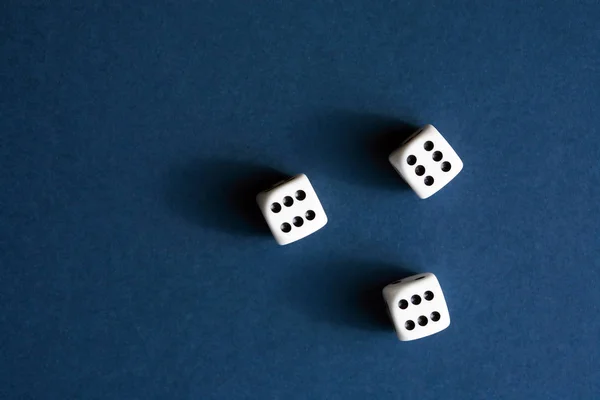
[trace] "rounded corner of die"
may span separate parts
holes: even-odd
[[[391,295],[389,286],[391,285],[387,285],[381,290],[381,294],[385,303],[389,307],[392,302],[392,293]]]
[[[399,332],[398,331],[397,336],[398,340],[402,342],[407,342],[416,340],[417,338],[409,336],[406,336]]]
[[[285,238],[275,237],[275,239],[276,243],[280,246],[284,246],[292,242],[290,241]]]
[[[404,149],[403,147],[399,147],[390,153],[388,157],[388,160],[393,164],[397,163],[402,157],[403,152],[404,154]]]
[[[310,182],[309,178],[308,177],[305,173],[298,173],[291,178],[290,181],[303,181]]]
[[[388,301],[388,299],[390,287],[394,284],[387,284],[387,285],[383,287],[381,291],[382,295],[386,301],[387,303]]]
[[[456,175],[458,175],[464,168],[464,164],[461,158],[457,156],[457,161],[454,162],[457,163],[456,171]]]
[[[427,199],[433,195],[435,193],[430,192],[426,192],[421,190],[415,190],[416,195],[422,200]]]
[[[260,191],[255,197],[257,204],[262,208],[267,202],[268,204],[270,193],[267,191]]]
[[[433,124],[429,123],[422,127],[422,132],[424,133],[428,133],[441,136],[443,137],[441,133]]]

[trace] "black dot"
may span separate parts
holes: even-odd
[[[421,303],[421,297],[418,295],[413,295],[411,298],[411,302],[415,305],[417,305]]]
[[[419,316],[421,317],[418,317],[418,324],[421,326],[426,326],[428,322],[428,321],[427,317],[423,316]]]
[[[419,165],[415,168],[415,172],[418,176],[422,176],[425,172],[425,167],[421,165]]]
[[[434,146],[433,142],[429,141],[428,141],[424,143],[424,148],[426,151],[430,151],[432,150]]]
[[[400,309],[406,309],[408,306],[409,305],[407,301],[403,299],[399,301],[398,305]]]
[[[423,298],[424,296],[425,300],[430,301],[434,298],[434,296],[433,292],[429,291],[427,291],[425,292]]]
[[[429,176],[428,176],[426,177],[425,177],[424,181],[425,185],[429,186],[433,185],[434,181],[433,177]]]
[[[412,155],[410,155],[407,157],[407,161],[408,165],[413,165],[415,164],[417,160],[416,156]]]
[[[315,217],[315,212],[311,210],[308,210],[305,214],[305,218],[310,221],[314,219]]]
[[[301,227],[303,225],[304,221],[302,218],[297,216],[293,218],[293,224],[297,227]]]
[[[280,228],[285,233],[289,233],[291,230],[292,229],[290,224],[288,223],[283,223]]]
[[[409,320],[405,322],[405,328],[410,331],[411,329],[412,331],[415,327],[415,323],[411,320]]]
[[[451,166],[450,162],[446,162],[448,161],[441,163],[441,167],[442,171],[446,172],[450,171],[451,167]]]
[[[279,213],[280,212],[282,208],[280,204],[276,202],[275,202],[271,204],[271,211],[275,213]]]
[[[288,196],[287,196],[283,198],[283,203],[286,207],[290,207],[293,203],[293,201],[292,197]]]
[[[306,197],[306,193],[304,191],[300,190],[298,190],[295,194],[296,199],[300,201],[304,200]]]
[[[432,156],[433,160],[437,162],[443,159],[443,154],[439,151],[435,151]]]
[[[439,313],[437,312],[432,312],[430,316],[430,319],[435,322],[439,321],[441,317]]]

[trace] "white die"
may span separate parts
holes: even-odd
[[[463,169],[463,163],[454,150],[435,127],[431,125],[425,125],[411,136],[396,150],[390,154],[389,159],[390,163],[421,199],[428,198],[449,183]]]
[[[300,174],[289,179],[278,183],[273,187],[258,194],[256,199],[266,221],[277,243],[281,245],[289,244],[305,237],[319,230],[327,223],[328,219],[315,191],[306,175]]]
[[[434,334],[443,330],[450,325],[450,317],[446,302],[440,284],[433,273],[422,273],[394,282],[386,286],[382,292],[398,337],[402,341],[410,341]]]

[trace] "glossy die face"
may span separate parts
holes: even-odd
[[[315,232],[327,224],[327,217],[316,193],[306,175],[300,174],[265,191],[261,192],[257,195],[257,202],[274,237],[278,244],[283,245],[297,241]]]
[[[432,335],[445,329],[450,325],[450,317],[446,302],[440,285],[436,277],[431,273],[423,273],[394,282],[386,286],[383,290],[383,296],[387,304],[398,338],[402,341],[409,341]]]
[[[389,161],[396,170],[411,187],[420,198],[424,199],[429,197],[447,185],[463,168],[462,161],[454,150],[435,127],[431,125],[425,125],[405,141],[403,145],[392,153],[389,157]]]

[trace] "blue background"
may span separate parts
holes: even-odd
[[[249,2],[248,1],[108,2],[74,6],[66,2],[5,1],[0,13],[0,152],[1,162],[0,397],[12,399],[535,399],[598,398],[600,394],[600,240],[599,236],[600,154],[600,4],[596,1],[431,1]],[[452,325],[441,334],[406,344],[398,341],[383,311],[380,290],[389,281],[426,270],[438,275],[452,315]],[[451,184],[428,200],[419,200],[388,165],[387,155],[412,128],[427,123],[435,124],[462,157],[466,168]],[[283,248],[275,245],[254,203],[254,195],[284,174],[307,173],[329,215],[329,224],[316,234]]]

